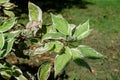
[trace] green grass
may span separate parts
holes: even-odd
[[[69,22],[69,23],[73,23],[77,25],[79,25],[79,23],[83,23],[87,20],[88,20],[89,18],[91,27],[93,30],[90,36],[84,40],[82,44],[85,44],[90,46],[94,48],[98,51],[102,53],[104,55],[108,57],[107,59],[103,60],[85,60],[91,63],[89,63],[95,71],[95,72],[96,73],[92,74],[87,70],[86,69],[81,67],[82,68],[76,67],[76,65],[75,64],[66,71],[68,71],[68,75],[72,77],[68,79],[71,80],[73,80],[73,78],[75,78],[74,80],[110,80],[120,80],[120,43],[120,0],[86,0],[88,1],[94,4],[88,4],[86,9],[80,9],[76,7],[75,7],[68,9],[63,9],[61,13]]]

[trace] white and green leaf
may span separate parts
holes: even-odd
[[[54,48],[54,42],[49,42],[44,45],[46,46],[42,46],[35,49],[34,53],[35,55],[38,54],[42,54],[51,50]]]
[[[42,38],[42,40],[55,39],[61,39],[66,40],[66,36],[60,33],[56,32],[57,33],[46,33]]]
[[[89,21],[86,21],[86,22],[81,25],[81,23],[78,27],[77,26],[73,35],[75,38],[76,36],[78,40],[82,39],[88,36],[90,32],[89,25]]]
[[[38,80],[47,80],[50,75],[51,68],[51,64],[49,63],[45,63],[47,64],[43,64],[39,69],[37,74]]]
[[[5,42],[5,41],[3,33],[0,33],[0,52],[3,47]]]
[[[56,41],[54,45],[55,45],[54,51],[55,53],[59,53],[63,48],[64,45],[62,45],[64,44],[58,41]]]
[[[0,57],[4,57],[7,56],[7,55],[12,49],[13,44],[15,40],[16,39],[10,39],[4,44],[6,45],[2,48],[6,50],[0,55]]]
[[[9,30],[14,26],[15,22],[16,17],[15,19],[14,17],[12,18],[11,18],[4,22],[0,27],[0,32],[4,32]]]
[[[70,35],[71,34],[70,31],[68,23],[61,15],[55,15],[51,14],[52,18],[52,21],[55,28],[61,33],[65,35]]]
[[[0,72],[0,73],[3,78],[7,80],[11,80],[10,79],[12,75],[11,76],[10,71],[4,71],[6,70]]]
[[[66,47],[65,48],[65,53],[60,54],[56,56],[54,64],[55,76],[56,76],[62,72],[63,70],[64,72],[64,70],[68,65],[71,60],[71,52],[70,48]]]
[[[4,35],[6,39],[10,39],[14,38],[19,35],[21,31],[19,30],[15,31],[13,31],[9,33],[4,33]]]
[[[28,2],[29,14],[29,20],[32,21],[38,21],[42,22],[42,11],[38,6],[31,2]]]
[[[15,4],[13,3],[7,2],[2,5],[4,8],[4,10],[9,10],[14,8],[15,6]]]
[[[81,46],[77,46],[79,47],[77,48],[81,53],[84,57],[90,58],[94,58],[92,59],[97,58],[104,58],[104,56],[92,48],[89,47],[84,45],[79,45]]]
[[[25,76],[21,75],[17,76],[14,77],[18,80],[28,80]]]
[[[10,17],[15,17],[15,15],[12,11],[4,10],[4,13]]]
[[[72,56],[72,60],[76,60],[78,58],[83,58],[83,56],[80,51],[76,48],[72,48],[71,51]]]

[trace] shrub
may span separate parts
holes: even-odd
[[[91,48],[85,45],[81,45],[80,42],[82,39],[86,37],[90,34],[91,30],[89,26],[89,20],[84,23],[77,26],[73,24],[69,24],[62,16],[63,15],[55,15],[51,13],[52,23],[52,25],[48,26],[42,26],[42,10],[36,5],[30,2],[28,3],[29,13],[29,21],[26,26],[23,30],[11,31],[9,30],[14,26],[16,18],[13,17],[2,23],[2,25],[0,25],[0,59],[2,60],[0,64],[0,73],[2,77],[6,79],[10,79],[12,75],[15,79],[22,80],[27,80],[28,76],[24,75],[26,74],[23,75],[22,70],[15,65],[7,63],[4,59],[7,55],[11,53],[15,55],[23,53],[23,54],[31,57],[38,56],[42,59],[46,60],[44,61],[42,61],[42,63],[39,69],[38,68],[37,76],[38,80],[46,80],[51,77],[51,73],[52,75],[53,73],[52,77],[55,79],[63,72],[64,72],[67,67],[71,61],[75,62],[78,66],[82,66],[87,68],[88,69],[92,72],[92,70],[88,63],[84,60],[84,58],[88,58],[92,59],[99,58],[104,58],[104,56],[98,52]],[[31,75],[33,74],[27,73],[29,76],[35,79],[36,76]],[[13,44],[15,44],[19,47],[15,48]],[[10,51],[13,50],[15,51]]]

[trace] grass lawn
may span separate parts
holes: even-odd
[[[70,22],[68,23],[74,23],[77,25],[80,23],[82,23],[89,19],[90,21],[90,25],[93,30],[90,36],[84,39],[82,43],[83,44],[85,44],[90,46],[94,48],[101,53],[109,58],[102,60],[90,60],[86,59],[86,61],[90,62],[89,64],[91,65],[95,72],[96,73],[92,74],[87,70],[84,68],[76,67],[76,65],[72,66],[70,65],[68,70],[69,80],[120,80],[120,0],[85,0],[87,1],[91,3],[92,4],[88,4],[86,9],[82,9],[75,7],[74,7],[67,9],[68,8],[63,9],[60,13],[61,14]],[[72,62],[71,64],[73,64]],[[74,72],[71,72],[72,71]]]

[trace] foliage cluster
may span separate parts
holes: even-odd
[[[88,63],[83,59],[86,58],[95,59],[100,58],[104,58],[104,56],[98,52],[91,48],[85,45],[81,45],[80,42],[82,39],[86,37],[90,34],[91,30],[89,26],[89,20],[82,24],[80,24],[77,26],[73,24],[69,24],[62,16],[63,15],[55,15],[51,13],[52,23],[52,25],[48,26],[42,26],[42,21],[43,23],[42,16],[42,10],[36,5],[30,2],[28,2],[29,14],[29,21],[25,27],[21,30],[12,30],[12,28],[17,26],[18,28],[17,18],[14,16],[8,15],[5,11],[4,13],[9,16],[9,19],[3,20],[1,21],[4,21],[0,23],[0,73],[2,77],[8,80],[9,79],[12,77],[19,80],[26,80],[29,78],[33,80],[37,79],[40,80],[48,80],[52,75],[52,79],[56,79],[57,80],[63,71],[64,72],[67,67],[72,60],[74,62],[79,65],[77,66],[82,66],[87,68],[88,69],[92,72],[92,70]],[[25,73],[21,71],[23,70],[16,65],[18,64],[10,64],[5,61],[5,58],[10,54],[14,55],[18,57],[19,57],[18,54],[22,54],[27,56],[30,57],[38,56],[47,61],[42,61],[42,63],[35,76],[28,72],[25,76]],[[0,3],[1,6],[4,6],[3,11],[5,10],[8,5],[12,3],[10,3],[6,0],[7,1],[3,0]],[[6,4],[5,6],[3,5]]]

